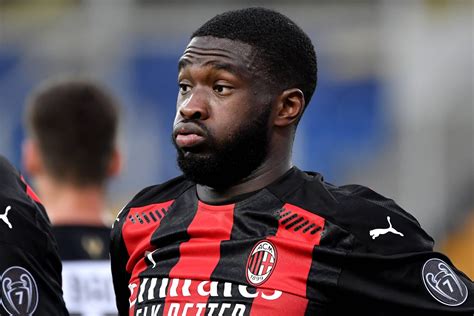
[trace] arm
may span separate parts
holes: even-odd
[[[455,315],[472,315],[474,311],[474,286],[472,281],[453,266],[449,259],[441,254],[427,251],[428,252],[411,253],[387,256],[360,254],[354,253],[348,254],[338,282],[338,288],[341,294],[339,301],[348,300],[361,307],[370,311],[372,315],[386,314],[395,315],[410,311],[417,315],[446,315],[447,313]]]
[[[61,281],[61,264],[57,251],[56,243],[51,233],[49,223],[43,208],[35,196],[36,201],[28,194],[29,188],[22,180],[14,168],[4,159],[0,157],[0,291],[2,299],[0,305],[0,315],[18,314],[31,315],[68,315],[62,296]]]
[[[365,187],[353,185],[337,190],[342,215],[339,219],[342,225],[352,235],[353,240],[345,256],[339,260],[341,270],[337,283],[337,305],[343,308],[351,306],[361,310],[368,310],[370,315],[399,315],[408,312],[418,315],[440,315],[452,314],[473,316],[474,310],[474,285],[469,278],[455,268],[446,256],[433,251],[434,240],[422,229],[417,220],[393,201]]]

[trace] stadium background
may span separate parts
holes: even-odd
[[[473,26],[474,2],[458,0],[305,1],[301,0],[259,1],[203,0],[199,1],[101,0],[0,0],[0,152],[21,169],[21,143],[24,135],[21,118],[25,98],[34,86],[44,79],[60,75],[83,75],[103,81],[121,101],[123,117],[120,134],[120,145],[125,155],[125,170],[110,186],[111,213],[115,214],[126,201],[143,187],[163,181],[179,173],[175,163],[175,153],[170,141],[171,125],[175,110],[177,61],[192,31],[209,18],[227,9],[258,5],[278,9],[293,19],[313,38],[319,58],[319,80],[315,95],[299,127],[294,150],[294,162],[302,169],[320,171],[333,184],[360,183],[396,200],[401,206],[416,216],[422,225],[437,241],[436,248],[448,254],[458,266],[474,278],[474,183]]]

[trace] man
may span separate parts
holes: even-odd
[[[118,108],[116,102],[106,90],[91,81],[74,79],[47,82],[32,95],[26,109],[25,115],[28,137],[24,144],[23,160],[26,171],[34,178],[37,190],[44,203],[53,224],[53,232],[59,242],[59,251],[63,264],[64,297],[70,314],[79,315],[98,316],[116,314],[109,259],[110,224],[107,220],[106,201],[106,183],[109,177],[116,175],[120,169],[120,157],[116,144],[116,135],[118,120]]]
[[[296,127],[316,87],[316,56],[310,39],[294,22],[279,13],[260,7],[227,12],[210,19],[194,33],[179,62],[179,91],[173,137],[178,153],[178,164],[184,175],[163,184],[143,189],[119,214],[112,233],[111,256],[117,304],[121,315],[345,315],[359,312],[363,315],[402,315],[412,312],[417,315],[433,315],[455,313],[472,315],[474,309],[474,285],[468,278],[452,266],[448,258],[432,251],[433,241],[420,227],[417,221],[393,202],[364,187],[356,185],[337,187],[324,182],[320,174],[301,171],[291,164],[291,153]]]
[[[61,263],[57,251],[57,244],[52,234],[48,217],[43,207],[34,193],[22,180],[19,174],[14,168],[4,157],[0,156],[0,315],[68,315],[62,296],[61,283]]]

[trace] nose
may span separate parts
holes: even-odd
[[[183,100],[178,100],[178,109],[179,113],[184,119],[188,119],[203,120],[207,119],[209,115],[208,108],[208,102],[206,97],[204,93],[196,88],[195,87],[193,93],[187,98]]]

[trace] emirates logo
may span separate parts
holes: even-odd
[[[268,240],[264,240],[257,243],[253,248],[251,252],[247,261],[246,269],[246,273],[247,281],[252,285],[257,286],[262,284],[268,280],[275,268],[277,261],[277,251],[275,246]]]

